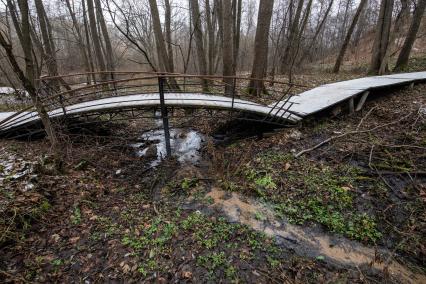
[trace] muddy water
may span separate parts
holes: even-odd
[[[323,257],[325,261],[334,265],[345,267],[358,268],[362,266],[367,266],[380,271],[387,271],[392,278],[407,283],[426,283],[426,276],[411,271],[406,267],[395,261],[390,256],[392,252],[382,249],[377,250],[373,248],[365,246],[357,242],[348,240],[342,237],[325,234],[319,230],[311,229],[306,229],[277,219],[272,209],[265,205],[253,200],[242,200],[240,195],[236,193],[228,193],[216,188],[214,188],[206,195],[214,200],[211,206],[223,211],[231,222],[236,222],[247,225],[258,231],[262,231],[267,235],[275,238],[281,243],[287,247],[291,248],[299,255],[311,257]],[[382,261],[378,260],[377,254],[381,256]],[[255,218],[256,214],[264,218]]]

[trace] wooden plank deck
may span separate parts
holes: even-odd
[[[414,82],[426,81],[426,72],[416,72],[414,73],[407,73],[379,76],[374,76],[339,82],[323,85],[299,94],[299,95],[292,97],[284,106],[284,108],[289,107],[289,103],[293,102],[295,104],[289,108],[293,112],[301,116],[306,116],[311,115],[332,106],[358,96],[367,91],[387,87],[391,87],[404,85],[408,85]],[[281,107],[282,103],[279,104]]]
[[[426,72],[417,72],[378,76],[374,76],[339,82],[323,85],[299,94],[290,98],[288,102],[283,101],[278,103],[274,103],[267,106],[236,98],[233,103],[231,98],[217,95],[208,95],[200,93],[167,93],[165,96],[165,103],[169,106],[232,110],[266,116],[273,118],[281,118],[293,122],[299,121],[304,117],[318,112],[330,107],[348,100],[351,100],[353,106],[353,99],[364,94],[360,101],[365,101],[366,97],[366,92],[371,90],[411,84],[415,82],[426,81]],[[157,107],[160,105],[159,94],[143,94],[113,97],[76,104],[66,107],[67,114],[84,114],[92,112],[105,111],[133,107]],[[6,122],[7,118],[15,114],[14,112],[0,112],[0,131],[3,131],[34,122],[39,120],[37,113],[33,112],[22,113]],[[59,117],[63,115],[62,109],[57,109],[48,113],[52,117]],[[363,104],[358,104],[356,109],[359,110]],[[292,113],[283,111],[288,108]]]

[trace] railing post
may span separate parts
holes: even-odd
[[[66,118],[67,115],[66,110],[64,103],[63,97],[61,93],[61,95],[59,95],[60,106],[61,105],[64,116]]]
[[[168,119],[167,108],[165,104],[164,91],[164,77],[160,75],[158,78],[159,94],[160,100],[161,114],[163,122],[165,141],[166,146],[167,158],[171,158],[171,153],[170,136]]]
[[[232,93],[232,105],[231,110],[235,109],[234,108],[235,95],[236,89],[236,78],[233,78]]]

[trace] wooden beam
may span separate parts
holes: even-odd
[[[370,92],[369,91],[365,91],[362,95],[359,101],[355,110],[358,111],[360,111],[362,108]]]
[[[353,97],[349,99],[349,112],[350,114],[354,113],[354,99]]]

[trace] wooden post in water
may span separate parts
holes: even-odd
[[[166,146],[167,158],[170,158],[171,156],[170,134],[169,129],[169,124],[168,117],[167,108],[165,104],[164,93],[164,77],[159,75],[158,79],[159,93],[161,110],[161,114],[163,122],[165,141]]]

